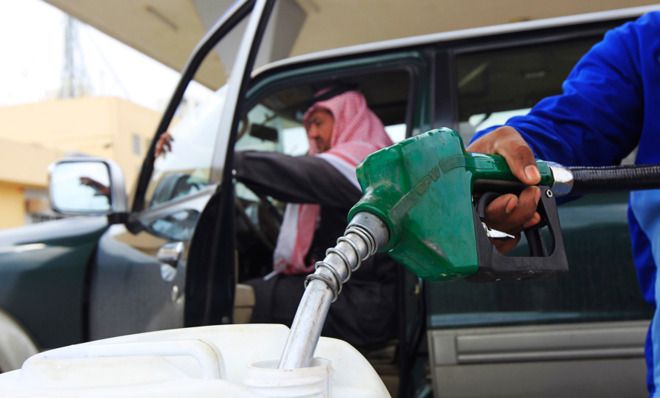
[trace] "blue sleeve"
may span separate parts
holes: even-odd
[[[637,143],[642,129],[643,107],[639,52],[644,50],[638,48],[639,30],[644,17],[637,21],[629,23],[608,32],[602,41],[595,45],[576,65],[563,84],[563,93],[541,100],[527,115],[512,118],[506,123],[517,130],[532,148],[537,157],[567,165],[607,165],[616,164],[633,150]],[[475,134],[474,140],[492,131],[493,127]]]

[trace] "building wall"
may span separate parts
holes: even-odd
[[[84,152],[96,155],[110,155],[109,146],[111,142],[112,133],[116,130],[116,121],[113,121],[113,114],[110,105],[113,99],[107,98],[81,98],[66,100],[53,100],[15,106],[0,108],[0,119],[3,123],[0,127],[0,137],[18,142],[31,143],[39,143],[46,146],[56,148],[64,152]]]
[[[47,196],[48,166],[57,159],[63,157],[64,153],[55,149],[46,147],[40,144],[17,142],[0,137],[0,228],[18,227],[26,223],[29,213],[43,213],[44,208],[48,208]]]
[[[57,149],[42,144],[18,142],[7,139],[0,138],[0,183],[7,183],[30,187],[46,187],[48,178],[48,166],[58,158],[64,157],[64,152]],[[2,129],[0,121],[0,130]]]
[[[5,228],[16,227],[24,224],[25,220],[25,203],[22,189],[20,185],[2,182],[0,182],[0,228]]]

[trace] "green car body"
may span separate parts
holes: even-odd
[[[15,318],[26,330],[39,348],[44,349],[85,341],[86,280],[100,236],[108,229],[107,217],[82,217],[51,221],[25,227],[0,231],[0,273],[0,307]]]

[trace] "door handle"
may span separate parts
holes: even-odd
[[[184,243],[180,241],[176,242],[170,242],[166,243],[160,247],[158,251],[156,256],[158,261],[164,264],[168,265],[172,267],[176,267],[181,257],[184,250]]]

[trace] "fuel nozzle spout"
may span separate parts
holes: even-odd
[[[315,264],[316,271],[306,278],[305,291],[297,310],[279,365],[279,369],[293,369],[310,366],[316,346],[328,312],[330,304],[335,301],[341,292],[343,286],[366,259],[372,256],[382,247],[386,245],[389,239],[389,230],[379,217],[367,212],[360,212],[353,216],[343,236],[339,237],[334,247],[327,250],[325,258]]]

